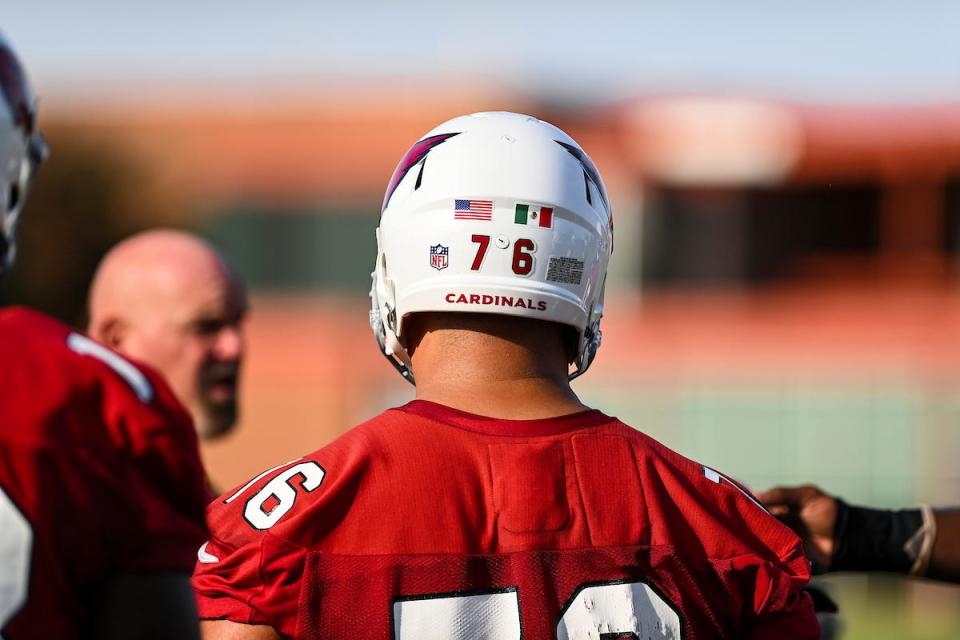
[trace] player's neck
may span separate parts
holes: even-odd
[[[585,409],[569,385],[566,360],[562,339],[552,340],[541,331],[529,331],[522,327],[512,330],[489,332],[460,328],[432,327],[420,337],[413,355],[413,368],[417,383],[417,398],[431,401],[475,414],[504,419],[533,419],[554,417],[577,412]]]

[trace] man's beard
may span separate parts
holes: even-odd
[[[198,434],[201,439],[212,439],[222,436],[231,431],[237,421],[238,409],[236,400],[211,402],[206,398],[201,409],[202,413],[196,424]]]
[[[236,423],[238,412],[238,402],[239,363],[217,363],[206,368],[203,372],[201,380],[200,399],[200,416],[197,416],[197,428],[198,434],[202,439],[215,438],[229,432]],[[230,384],[234,390],[232,397],[223,399],[211,397],[211,388],[217,384]]]

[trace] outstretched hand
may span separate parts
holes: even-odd
[[[794,487],[785,487],[779,486],[758,494],[758,499],[765,504],[772,514],[785,523],[799,535],[804,544],[808,558],[813,562],[815,572],[820,573],[829,569],[836,547],[834,535],[837,516],[837,500],[812,484]]]

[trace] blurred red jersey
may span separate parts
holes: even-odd
[[[79,639],[88,621],[88,599],[105,578],[122,573],[165,571],[191,573],[197,548],[206,536],[204,517],[206,493],[195,433],[189,418],[158,376],[135,365],[88,338],[37,312],[19,308],[0,311],[0,567],[0,630],[5,640],[32,638]]]
[[[616,419],[594,410],[554,419],[515,421],[484,418],[424,401],[415,401],[360,425],[320,451],[270,470],[212,503],[207,514],[213,536],[202,549],[193,580],[202,618],[272,626],[285,637],[318,639],[346,638],[421,640],[643,638],[816,638],[820,634],[809,597],[801,591],[810,576],[799,538],[765,511],[744,490],[716,472],[684,458]]]

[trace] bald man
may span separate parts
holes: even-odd
[[[242,323],[248,308],[244,287],[231,267],[208,244],[188,233],[170,230],[151,230],[131,237],[115,246],[102,260],[94,277],[89,299],[89,333],[92,337],[130,357],[153,366],[163,374],[178,398],[192,415],[199,437],[208,440],[230,431],[236,422],[238,411],[238,378],[244,354]]]

